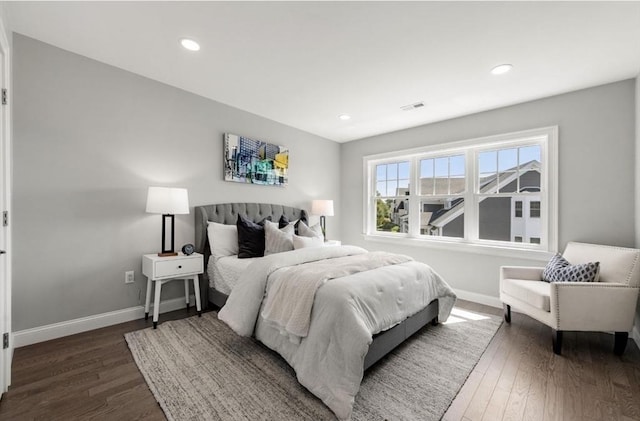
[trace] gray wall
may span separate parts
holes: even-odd
[[[634,207],[635,113],[634,108],[635,80],[628,80],[521,104],[347,143],[341,145],[342,185],[341,197],[342,235],[343,242],[408,254],[431,265],[455,288],[494,297],[498,297],[498,271],[501,264],[526,264],[540,266],[542,262],[421,247],[382,243],[364,240],[362,234],[363,200],[363,156],[373,154],[555,125],[559,126],[559,246],[561,251],[570,240],[634,247]]]
[[[14,218],[13,327],[15,331],[131,307],[143,303],[146,281],[141,272],[141,254],[160,251],[160,215],[145,214],[146,188],[151,185],[187,187],[189,191],[191,207],[203,204],[242,201],[276,203],[309,208],[312,198],[332,198],[340,210],[339,144],[48,45],[14,33]],[[227,131],[288,146],[290,150],[290,185],[286,188],[245,185],[222,181],[222,136]],[[192,215],[176,215],[176,246],[194,241]],[[339,238],[340,213],[327,220],[328,238]],[[163,299],[179,296],[184,290],[175,282],[163,295]],[[135,284],[124,285],[124,271],[136,270]]]

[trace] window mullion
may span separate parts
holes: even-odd
[[[448,175],[447,182],[447,194],[451,194],[451,156],[447,157],[447,167],[448,165],[447,172],[447,177]]]
[[[520,174],[521,176],[520,169],[521,164],[520,159],[520,147],[515,150],[517,151],[516,172],[516,192],[520,194],[521,188],[520,181]]]
[[[420,200],[419,191],[420,173],[419,166],[420,158],[414,156],[410,161],[410,174],[409,193],[410,191],[409,200],[409,237],[418,237],[420,234]]]
[[[365,186],[364,199],[366,207],[365,218],[363,225],[364,234],[371,234],[375,232],[376,199],[375,194],[376,190],[375,186],[376,182],[376,177],[374,174],[374,170],[375,164],[368,162],[365,166],[365,170],[364,179],[369,181]]]
[[[549,182],[548,178],[550,173],[549,166],[552,161],[551,160],[549,152],[549,144],[550,140],[547,137],[547,142],[540,143],[542,160],[541,167],[542,175],[540,185],[540,198],[541,202],[540,206],[541,228],[541,243],[544,248],[548,250],[553,250],[555,246],[552,246],[549,234],[551,232],[550,225],[550,217],[551,197],[549,193]]]
[[[476,154],[474,149],[468,149],[465,153],[465,186],[466,186],[464,198],[465,204],[464,221],[465,231],[464,236],[467,241],[475,242],[478,238],[478,224],[477,197],[476,192],[479,188],[479,182],[476,173]]]

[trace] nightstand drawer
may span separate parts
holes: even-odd
[[[203,268],[202,259],[196,258],[190,258],[188,259],[174,259],[163,261],[159,261],[155,262],[155,278],[171,277],[202,272]]]

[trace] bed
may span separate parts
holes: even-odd
[[[318,290],[316,300],[325,300],[320,304],[314,301],[311,323],[320,326],[326,320],[313,312],[337,312],[342,310],[328,310],[330,300],[349,298],[335,298],[334,288],[359,288],[367,282],[366,278],[374,273],[390,284],[400,282],[399,290],[406,284],[395,279],[397,270],[402,270],[402,276],[417,280],[408,284],[424,284],[422,278],[429,277],[430,283],[422,293],[424,303],[401,320],[369,320],[365,323],[349,314],[340,319],[345,326],[335,329],[335,324],[322,328],[331,333],[312,337],[311,328],[308,336],[297,342],[267,322],[263,316],[264,304],[253,304],[251,299],[230,297],[231,291],[244,288],[243,296],[252,294],[262,300],[268,285],[274,284],[267,275],[262,278],[259,272],[285,272],[299,263],[320,263],[334,259],[359,258],[370,254],[356,247],[324,247],[315,250],[299,250],[253,259],[240,259],[230,256],[212,258],[207,232],[209,222],[235,226],[239,213],[256,223],[267,217],[276,222],[283,216],[291,221],[306,217],[305,210],[293,207],[270,204],[246,203],[228,203],[195,207],[195,226],[196,250],[204,255],[206,270],[200,283],[203,302],[221,308],[219,316],[239,334],[254,336],[268,347],[281,354],[295,370],[299,381],[333,410],[339,419],[348,419],[364,371],[413,334],[429,323],[436,324],[448,316],[456,297],[446,283],[432,271],[426,275],[416,274],[427,266],[417,262],[405,262],[394,268],[387,266],[368,272],[354,274],[344,278],[349,284],[335,279]],[[369,313],[377,311],[369,301],[361,305],[360,313]],[[353,336],[360,342],[346,350],[338,343],[351,341]],[[395,304],[400,307],[402,299],[413,300],[405,290]],[[248,319],[246,327],[234,319]],[[325,362],[331,354],[339,357]],[[377,287],[379,291],[371,293],[381,295],[382,288]],[[240,287],[233,284],[240,278]],[[248,308],[257,308],[254,315]],[[247,288],[253,288],[253,292],[246,293]],[[317,348],[324,348],[318,356]],[[345,379],[335,379],[344,374]],[[316,375],[326,371],[326,375]]]

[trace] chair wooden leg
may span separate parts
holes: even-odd
[[[624,353],[627,344],[628,338],[628,332],[615,332],[614,347],[614,354],[620,356]]]
[[[511,323],[511,306],[503,303],[504,315],[504,319],[506,323]]]
[[[553,352],[558,355],[561,355],[563,331],[552,329],[552,330]]]

